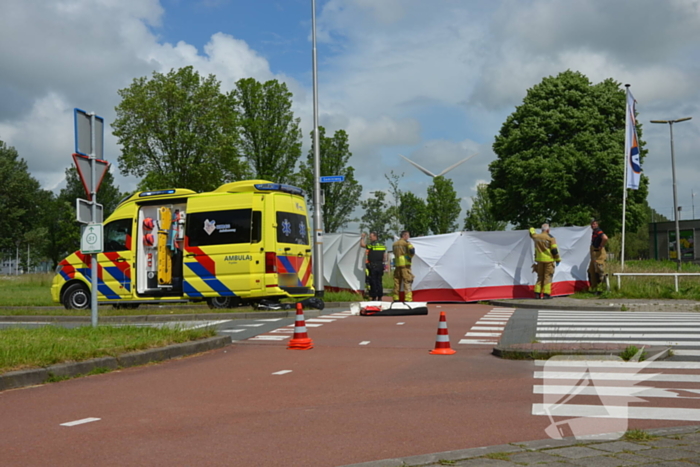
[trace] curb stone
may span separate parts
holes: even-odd
[[[154,362],[158,362],[209,351],[231,345],[231,336],[216,336],[210,338],[170,345],[168,346],[123,354],[116,357],[102,357],[79,362],[71,362],[58,364],[36,369],[14,371],[0,375],[0,391],[37,385],[45,383],[53,377],[66,378],[76,377],[85,375],[98,368],[106,368],[112,370],[143,365]]]
[[[623,445],[634,445],[638,447],[635,452],[642,460],[644,464],[660,465],[661,459],[644,455],[658,450],[651,446],[647,446],[645,441],[626,440],[622,437],[618,440],[577,440],[574,436],[560,439],[547,439],[513,443],[501,445],[443,452],[399,458],[386,459],[361,463],[345,465],[340,467],[435,467],[447,465],[498,465],[516,467],[524,463],[512,460],[498,460],[484,456],[496,453],[515,454],[537,454],[550,456],[555,463],[550,465],[572,465],[565,462],[578,458],[586,461],[586,465],[611,465],[610,462],[616,460],[621,461],[616,465],[641,465],[623,461],[621,458],[610,457],[623,452]],[[643,430],[653,437],[679,436],[696,434],[700,429],[700,425]],[[614,443],[623,443],[614,450],[605,450],[602,446],[609,447]],[[698,465],[700,459],[693,458],[693,463],[682,464],[690,466]],[[700,436],[687,440],[694,442],[700,441]],[[586,451],[575,450],[571,449],[585,449]]]

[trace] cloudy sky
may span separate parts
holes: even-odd
[[[400,153],[435,173],[472,154],[479,154],[449,173],[462,200],[461,223],[478,183],[491,180],[487,165],[496,157],[490,147],[505,118],[521,103],[528,89],[545,78],[569,69],[580,71],[596,83],[608,78],[631,84],[649,153],[643,168],[650,179],[650,205],[668,218],[674,214],[669,125],[651,125],[649,119],[694,118],[674,126],[677,191],[684,218],[692,217],[694,201],[700,218],[700,0],[317,0],[317,40],[320,122],[330,133],[341,128],[349,133],[353,164],[366,197],[370,191],[388,189],[384,173],[404,174],[400,187],[424,198],[431,179],[400,159]],[[109,127],[119,100],[117,90],[128,87],[134,78],[192,65],[203,74],[215,74],[226,91],[243,77],[284,80],[294,95],[294,113],[301,118],[306,155],[312,124],[311,0],[3,0],[0,9],[0,140],[16,148],[34,176],[47,189],[60,188],[74,148],[73,111],[76,107],[99,114],[106,120],[105,153],[122,191],[135,189],[136,179],[120,175],[117,165],[119,149]]]

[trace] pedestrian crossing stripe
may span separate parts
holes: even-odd
[[[476,322],[465,335],[465,338],[459,340],[458,344],[483,345],[496,345],[505,328],[505,326],[512,315],[515,311],[515,308],[502,308],[494,308]]]
[[[537,320],[535,338],[542,343],[597,343],[626,344],[691,348],[700,347],[700,314],[669,312],[619,312],[539,310],[537,314]],[[678,349],[680,355],[698,357],[700,354],[683,353],[683,349]]]
[[[590,422],[578,423],[586,419],[700,421],[700,362],[655,361],[625,362],[621,360],[596,359],[582,360],[578,359],[556,358],[548,360],[535,360],[535,367],[543,367],[543,371],[533,371],[534,379],[542,382],[533,385],[533,394],[542,395],[542,401],[532,404],[532,415],[549,416],[555,426],[571,422],[571,427],[593,426]],[[596,404],[590,404],[590,397],[598,397]],[[554,422],[553,417],[564,417],[563,421]],[[588,401],[582,400],[578,396],[589,397]]]
[[[685,421],[700,421],[700,409],[678,408],[661,407],[657,408],[653,407],[617,406],[577,405],[533,404],[532,415],[545,415],[563,417],[609,418],[620,418],[642,420],[662,420]],[[614,416],[616,407],[618,410],[619,417]],[[601,414],[601,409],[604,409]]]

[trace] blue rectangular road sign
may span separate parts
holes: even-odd
[[[320,183],[322,183],[343,182],[345,178],[346,177],[341,175],[339,176],[321,176],[320,179]]]

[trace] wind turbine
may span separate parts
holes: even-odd
[[[433,177],[433,178],[445,175],[447,173],[458,166],[467,161],[479,153],[475,153],[447,168],[437,175],[433,173],[411,160],[402,155],[399,154],[400,156],[414,166],[427,175]]]

